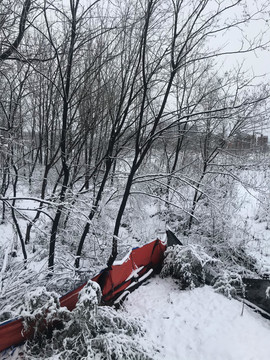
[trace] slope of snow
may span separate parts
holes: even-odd
[[[270,360],[270,321],[264,319],[247,307],[238,301],[228,299],[222,295],[218,294],[209,286],[183,291],[179,290],[177,283],[171,278],[162,279],[156,276],[128,296],[121,310],[130,319],[137,319],[146,330],[144,337],[140,339],[140,343],[146,350],[147,354],[155,360]],[[0,354],[0,358],[12,360],[21,358],[19,354],[24,352],[23,346],[10,352]],[[55,354],[55,359],[60,358]]]
[[[242,316],[242,303],[235,300],[230,300],[222,295],[215,293],[211,287],[206,286],[192,290],[180,291],[176,283],[171,278],[163,279],[155,277],[146,285],[139,288],[131,294],[124,304],[124,308],[130,316],[138,318],[148,330],[143,340],[145,346],[150,349],[153,344],[158,351],[152,356],[156,360],[257,360],[270,360],[270,321],[264,319],[245,306]]]

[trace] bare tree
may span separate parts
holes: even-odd
[[[144,24],[141,34],[140,48],[141,52],[141,80],[142,84],[140,110],[136,126],[136,138],[133,158],[115,223],[112,250],[108,265],[110,267],[117,255],[117,242],[122,218],[127,204],[134,178],[154,142],[163,131],[158,129],[160,124],[165,131],[167,118],[172,115],[166,110],[173,87],[177,73],[185,72],[188,67],[193,66],[209,59],[214,58],[222,54],[220,50],[210,50],[205,48],[206,40],[214,34],[221,33],[231,27],[237,26],[246,21],[246,17],[220,25],[217,22],[221,15],[239,5],[239,1],[227,5],[223,3],[217,5],[216,9],[211,10],[209,1],[201,1],[188,5],[181,1],[173,1],[171,11],[167,16],[171,16],[170,36],[166,42],[167,46],[162,53],[162,46],[155,44],[160,52],[153,53],[153,24],[157,24],[160,7],[159,1],[148,1],[145,8],[143,20]],[[192,114],[186,109],[182,109],[181,120],[182,124],[207,116],[209,112],[221,114],[226,109],[228,118],[234,114],[240,108],[245,107],[249,108],[250,104],[257,103],[261,97],[255,100],[247,98],[243,99],[236,95],[234,101],[226,104],[217,104],[211,110],[198,107]],[[157,77],[159,80],[159,92],[155,95],[153,91]],[[212,161],[218,152],[212,150],[209,155]],[[243,51],[251,50],[257,45],[253,44]],[[150,52],[150,42],[152,46]],[[154,53],[155,57],[150,57]]]
[[[212,166],[230,138],[254,116],[255,110],[269,93],[248,93],[249,83],[242,80],[240,73],[220,80],[215,69],[215,59],[227,52],[221,48],[208,48],[213,37],[223,33],[234,27],[239,27],[253,17],[245,11],[241,13],[241,1],[205,1],[170,0],[124,1],[117,4],[100,0],[90,4],[77,0],[72,0],[61,7],[57,1],[36,2],[31,14],[32,1],[24,1],[23,10],[10,16],[14,21],[12,27],[7,15],[2,20],[10,29],[2,43],[1,71],[8,82],[16,75],[7,66],[16,64],[22,75],[27,73],[25,80],[20,79],[23,91],[9,101],[5,98],[6,94],[1,90],[1,114],[8,120],[8,106],[17,111],[13,124],[1,123],[1,131],[10,136],[14,130],[21,146],[13,150],[11,157],[2,151],[2,196],[4,197],[12,174],[16,180],[13,185],[20,181],[20,171],[28,177],[29,189],[34,188],[35,176],[41,170],[42,178],[35,199],[39,204],[32,219],[25,217],[23,221],[27,223],[24,241],[26,245],[30,242],[32,231],[45,212],[51,224],[49,238],[49,251],[48,266],[52,271],[54,267],[57,240],[71,224],[73,212],[83,197],[89,207],[86,222],[79,218],[80,228],[77,232],[78,242],[76,252],[75,267],[79,267],[85,241],[107,191],[118,185],[116,201],[118,208],[113,229],[112,252],[108,262],[110,267],[117,255],[117,240],[119,236],[123,217],[131,195],[137,191],[146,177],[144,169],[151,163],[151,155],[156,156],[158,149],[163,148],[160,162],[164,175],[159,184],[164,187],[166,194],[163,200],[169,204],[173,193],[179,184],[189,187],[192,198],[189,208],[188,228],[192,227],[197,205],[203,196],[205,180],[211,179]],[[193,169],[184,152],[196,150],[198,172],[192,174]],[[262,46],[259,41],[248,43],[234,53],[246,53]],[[13,203],[6,199],[3,204],[11,204],[15,223],[18,194],[13,187]],[[239,13],[238,18],[225,18],[234,10]],[[148,179],[156,180],[156,174],[149,174]],[[19,25],[19,36],[14,29]],[[123,172],[123,163],[128,164]],[[122,177],[116,178],[119,170]]]
[[[13,34],[11,34],[7,37],[3,36],[1,40],[2,44],[1,45],[0,61],[8,59],[18,48],[24,36],[25,31],[27,27],[27,20],[29,13],[31,9],[31,5],[32,1],[30,0],[25,0],[22,5],[22,10],[20,16],[9,9],[14,5],[8,1],[7,2],[3,1],[0,6],[1,6],[1,20],[0,27],[4,33],[9,32],[9,33],[13,32],[13,26],[14,22],[18,24],[18,28],[17,33],[14,40],[12,40]],[[13,18],[10,20],[10,13]],[[11,24],[11,26],[8,25]]]

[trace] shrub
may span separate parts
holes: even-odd
[[[218,277],[215,282],[213,286],[216,292],[222,293],[224,295],[230,299],[235,296],[239,294],[244,294],[245,290],[245,286],[242,280],[242,278],[239,274],[227,271],[224,271],[223,274]]]
[[[65,322],[63,322],[63,329],[54,330],[50,339],[43,340],[41,349],[40,342],[36,338],[26,343],[26,358],[31,359],[61,359],[74,360],[78,359],[101,360],[116,360],[120,359],[135,360],[151,360],[144,349],[140,344],[140,340],[144,333],[143,329],[137,321],[126,318],[124,314],[118,313],[115,309],[105,306],[98,306],[101,298],[101,291],[99,286],[96,282],[89,281],[85,287],[81,290],[76,307],[72,312],[64,310],[65,316]],[[61,309],[54,305],[55,315],[58,319],[63,315]],[[27,319],[32,319],[32,313],[35,315],[37,310],[31,311],[29,307],[30,315],[27,315]],[[34,306],[36,306],[36,300]]]
[[[171,276],[174,278],[179,280],[179,284],[181,289],[192,288],[200,286],[204,281],[204,273],[202,260],[199,255],[195,246],[186,246],[177,245],[168,248],[165,253],[165,258],[163,267],[161,271],[161,276],[164,277]]]

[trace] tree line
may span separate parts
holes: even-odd
[[[92,1],[25,0],[21,1],[3,0],[1,4],[0,55],[0,141],[1,201],[2,223],[7,218],[7,211],[11,214],[14,230],[19,238],[24,258],[27,263],[27,248],[36,225],[44,215],[48,226],[48,267],[53,271],[58,237],[72,219],[72,210],[82,196],[88,196],[88,212],[76,242],[75,267],[79,268],[85,242],[90,232],[93,219],[97,216],[102,199],[107,190],[121,178],[114,224],[111,235],[111,254],[106,265],[111,266],[118,253],[118,240],[125,211],[129,200],[143,185],[155,183],[164,190],[163,194],[154,194],[151,190],[144,192],[150,198],[156,197],[171,206],[173,196],[178,193],[180,202],[174,205],[182,206],[178,187],[181,183],[189,187],[191,195],[188,211],[187,231],[191,229],[196,218],[196,205],[207,192],[204,185],[213,179],[213,174],[224,173],[217,160],[230,140],[242,132],[254,130],[266,120],[269,92],[267,84],[255,85],[241,67],[231,71],[218,68],[216,60],[227,54],[226,48],[210,46],[214,37],[220,38],[232,28],[239,28],[265,14],[266,4],[251,14],[241,0],[201,1],[172,0]],[[31,217],[20,211],[18,204],[21,198],[19,184],[22,179],[27,181],[32,200],[37,204]],[[231,56],[256,50],[266,46],[264,36],[245,42]],[[185,151],[193,138],[197,143],[196,159],[185,156]],[[144,171],[151,168],[158,150],[158,172]],[[195,176],[192,164],[197,163],[197,172]]]

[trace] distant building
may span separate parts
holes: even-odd
[[[257,146],[263,151],[269,150],[268,149],[268,136],[261,135],[260,137],[257,137]]]
[[[263,152],[268,151],[269,147],[268,146],[268,136],[266,136],[262,134],[259,136],[254,135],[256,134],[249,135],[251,134],[238,134],[227,143],[227,149],[234,152],[253,151],[258,151]]]

